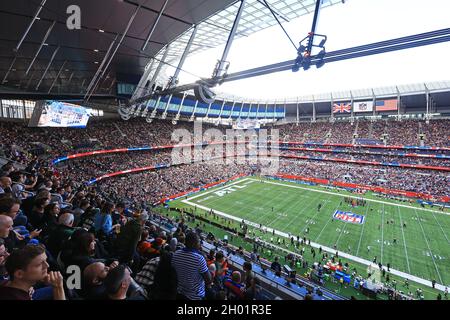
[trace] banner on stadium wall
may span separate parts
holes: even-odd
[[[333,106],[333,114],[336,113],[350,113],[351,111],[351,103],[334,103]]]
[[[351,183],[335,181],[332,181],[321,179],[291,175],[283,174],[278,174],[275,176],[282,178],[293,180],[298,180],[313,181],[318,184],[327,185],[332,185],[338,187],[350,188],[355,189],[361,189],[380,193],[392,195],[400,195],[411,198],[418,198],[446,203],[450,202],[450,196],[444,196],[436,198],[432,195],[415,192],[409,191],[390,189],[379,187],[370,186]]]
[[[373,101],[364,101],[362,102],[354,102],[353,110],[355,113],[368,112],[373,112]]]
[[[398,100],[396,99],[392,99],[388,100],[384,100],[376,101],[376,111],[397,111],[398,109]]]

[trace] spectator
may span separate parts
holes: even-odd
[[[228,262],[224,255],[222,251],[218,251],[216,254],[215,259],[216,272],[216,276],[220,278],[218,279],[222,279],[226,274],[228,270]]]
[[[177,285],[178,281],[177,277],[177,273],[175,269],[171,263],[172,255],[168,252],[164,250],[161,254],[159,263],[155,273],[154,281],[152,287],[150,291],[152,299],[157,300],[175,300],[177,295]]]
[[[119,265],[113,269],[108,272],[104,281],[107,297],[106,299],[113,300],[127,300],[127,292],[130,286],[131,282],[131,273],[129,269],[124,265]]]
[[[7,239],[11,231],[13,231],[13,219],[10,217],[6,215],[0,215],[0,239]]]
[[[281,264],[279,262],[279,258],[277,257],[276,256],[273,263],[272,261],[271,268],[275,273],[277,276],[281,276]]]
[[[111,236],[113,232],[113,230],[118,226],[112,224],[112,219],[111,215],[114,210],[114,203],[110,202],[107,202],[104,206],[101,212],[100,212],[95,215],[95,220],[94,224],[95,230],[98,235],[100,239],[105,239]]]
[[[203,299],[205,296],[205,284],[208,285],[211,283],[211,277],[204,257],[199,250],[200,246],[199,238],[197,234],[193,232],[189,232],[186,236],[185,245],[187,247],[174,253],[172,260],[172,264],[176,271],[178,282],[178,294],[180,295],[180,299],[199,300]]]
[[[226,277],[224,281],[224,286],[228,291],[228,296],[230,300],[242,300],[244,297],[244,287],[241,283],[241,275],[239,271],[233,271],[231,277],[232,278]]]
[[[11,178],[10,178],[6,176],[2,176],[1,178],[0,176],[0,194],[7,193],[12,193],[11,187],[12,183]]]
[[[4,241],[0,233],[0,286],[2,286],[7,279],[7,273],[5,267],[5,263],[8,257],[9,257],[9,253],[7,249],[6,248]]]
[[[97,300],[104,299],[106,295],[106,290],[104,282],[109,270],[117,266],[119,264],[114,264],[109,267],[101,262],[94,262],[86,267],[83,273],[82,290],[82,295],[85,299],[90,300]]]
[[[139,263],[139,256],[137,253],[136,249],[142,233],[143,227],[147,221],[149,217],[147,213],[141,213],[138,217],[127,222],[121,229],[121,231],[117,238],[115,242],[116,255],[121,263],[130,263],[133,259],[137,263]]]
[[[20,202],[21,201],[16,198],[4,198],[0,199],[0,215],[7,215],[13,219],[13,221],[16,217],[20,209]]]
[[[52,286],[53,300],[65,300],[65,295],[63,285],[63,279],[61,273],[52,271],[48,272],[47,257],[44,248],[38,245],[29,245],[21,249],[12,252],[8,258],[5,266],[9,277],[9,281],[0,287],[0,300],[31,300],[33,293],[33,286],[40,282],[45,282]]]
[[[59,216],[58,220],[58,224],[56,228],[50,233],[49,238],[47,244],[48,249],[55,258],[64,247],[66,242],[70,239],[76,228],[73,228],[74,218],[73,214],[67,212]]]

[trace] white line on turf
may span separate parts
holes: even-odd
[[[416,210],[414,210],[416,216],[417,216],[422,232],[424,238],[426,243],[435,268],[440,282],[443,283],[442,279],[440,274],[436,263],[434,257],[433,251],[432,251],[427,238],[423,227],[419,217]]]
[[[329,223],[329,222],[333,220],[333,215],[327,222],[320,232],[319,234],[315,239],[315,241],[319,241],[318,240],[325,229]],[[334,214],[334,213],[339,207],[339,203],[332,213]]]
[[[450,242],[444,230],[443,229],[441,224],[433,213],[433,216],[435,220],[439,226],[442,232],[448,243],[450,243]]]
[[[266,216],[272,214],[270,213],[275,213],[268,209],[267,209],[265,213],[264,212],[260,218],[261,224],[263,220],[262,219],[266,217]],[[266,202],[264,204],[266,203],[273,202],[281,196],[285,196],[283,194],[279,193],[275,196],[276,197],[270,199]],[[258,197],[257,201],[261,200]],[[250,215],[254,212],[252,211]],[[279,217],[275,219],[277,220]],[[270,224],[266,226],[268,227]]]
[[[431,281],[409,274],[403,272],[392,268],[391,269],[390,273],[430,287],[432,287]],[[349,259],[364,265],[375,267],[378,267],[370,261],[348,254],[344,252],[338,251],[339,256]],[[219,211],[215,210],[213,211],[217,214],[236,221],[241,222],[242,219],[226,213]],[[322,250],[335,254],[335,250],[331,248],[324,246],[314,242],[311,242],[311,246],[317,248],[322,247]],[[192,206],[196,206],[201,209],[208,211],[212,209],[201,205],[196,204],[187,200],[182,200],[182,202]],[[259,227],[259,224],[244,219],[245,223],[254,227]],[[275,230],[275,234],[288,238],[288,234],[277,230]],[[444,291],[446,287],[440,284],[436,284],[435,288],[439,290]]]
[[[241,180],[239,180],[230,184],[225,185],[219,188],[214,188],[213,186],[213,189],[209,191],[202,193],[199,194],[188,198],[189,201],[203,196],[220,190],[224,189],[237,184],[250,180],[249,178],[245,178]]]
[[[432,287],[431,281],[394,269],[391,268],[391,273],[400,277],[409,279],[410,280],[427,286]],[[344,252],[338,251],[339,256],[368,266],[378,267],[370,261],[348,254]],[[324,246],[314,242],[311,242],[311,246],[318,249],[318,248],[322,247],[322,250],[335,254],[335,250],[331,248]],[[243,220],[241,219],[234,216],[220,211],[214,210],[215,213],[230,219],[241,222]],[[196,206],[202,209],[207,211],[211,210],[210,208],[200,205],[194,203],[187,200],[182,200],[182,202],[192,206]],[[244,220],[248,225],[255,227],[259,227],[259,224],[252,222],[253,221]],[[275,233],[283,237],[288,237],[287,233],[276,230]],[[443,291],[445,290],[445,286],[437,283],[436,285],[436,289]]]
[[[318,190],[310,188],[305,187],[297,186],[269,181],[265,181],[265,183],[283,186],[310,191],[313,192],[323,193],[330,194],[338,196],[343,197],[343,196],[356,199],[360,199],[361,197],[352,196],[347,194],[345,195],[333,192],[321,190]],[[364,200],[371,202],[381,203],[387,205],[404,207],[406,208],[413,209],[421,211],[433,212],[439,214],[449,215],[450,217],[450,212],[442,212],[424,208],[418,208],[411,206],[383,201],[374,199],[364,198]],[[252,180],[252,177],[248,179]]]
[[[362,237],[364,232],[364,228],[366,223],[364,223],[363,222],[362,229],[360,235],[360,237],[356,253],[356,255],[358,255],[360,248],[361,243],[362,241]],[[368,212],[369,206],[368,204],[366,210],[365,215],[365,219],[367,223],[368,216],[367,214]]]
[[[319,213],[319,211],[317,211],[314,216],[310,219],[308,221],[313,221],[311,220],[315,221],[315,219]],[[322,201],[321,202],[331,203],[333,201],[327,200],[324,200]],[[302,232],[304,232],[306,228],[310,223],[311,222],[308,222],[306,226],[303,228]],[[324,210],[326,206],[325,206],[320,210],[324,211]],[[326,198],[328,199],[331,197]]]
[[[336,247],[338,247],[338,244],[340,239],[343,233],[344,235],[345,231],[345,230],[348,224],[349,223],[345,223],[336,241],[335,242]]]
[[[286,208],[292,208],[297,206],[297,202],[293,201],[293,203],[291,203],[291,205]],[[277,217],[277,218],[268,224],[268,226],[269,226],[275,223],[280,217]],[[306,208],[308,206],[304,206],[302,211],[300,212],[303,212]],[[285,226],[284,229],[286,228]]]
[[[407,261],[408,272],[411,273],[409,261],[409,257],[407,252],[407,248],[405,238],[403,226],[403,222],[401,214],[399,207],[397,207],[398,213],[399,213],[400,221],[400,225],[402,233],[403,240],[405,253],[406,263]]]

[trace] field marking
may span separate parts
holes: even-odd
[[[332,218],[330,218],[322,229],[318,236],[315,239],[315,241],[319,241],[318,240],[328,224],[329,224],[329,222],[333,220],[333,216],[330,217]],[[333,215],[335,211],[339,208],[340,204],[338,204],[334,210]]]
[[[265,218],[268,214],[272,213],[276,214],[277,217],[273,220],[266,226],[268,227],[276,221],[280,219],[280,215],[278,213],[277,215],[275,211],[272,211],[274,212],[267,210],[267,212],[261,216],[261,219]],[[268,202],[272,202],[273,200],[277,199],[281,196],[285,196],[281,193],[279,193],[276,197],[269,200]],[[273,227],[272,230],[275,230]],[[291,207],[293,206],[289,206],[289,208]],[[267,230],[268,232],[270,231],[268,230]]]
[[[439,222],[433,212],[433,216],[435,220],[438,224],[442,232],[448,243],[450,243],[450,242],[447,236],[442,227],[441,223]]]
[[[304,187],[291,185],[284,183],[279,183],[271,181],[265,181],[265,183],[266,183],[283,186],[288,187],[305,190],[313,192],[323,193],[330,194],[341,197],[347,197],[357,199],[361,199],[361,197],[358,197],[350,195],[345,195],[333,192],[308,188]],[[442,212],[424,208],[418,208],[411,206],[383,201],[374,199],[364,198],[364,200],[372,202],[384,204],[394,206],[396,206],[423,211],[433,212],[438,214],[442,214],[450,216],[450,212]],[[251,180],[253,179],[251,178],[247,178]]]
[[[185,200],[192,200],[217,191],[223,189],[227,188],[233,185],[241,183],[248,180],[252,180],[254,179],[245,178],[241,180],[239,180],[230,184],[228,184],[219,188],[212,187],[212,190],[205,192],[201,192],[197,195],[192,196]]]
[[[305,208],[309,208],[309,207],[312,203],[314,207],[314,202],[312,201],[309,202],[311,203],[307,205],[303,207],[303,208],[298,215],[303,217],[303,212],[307,209]],[[293,217],[284,228],[285,229],[291,225],[294,220],[298,218],[297,215],[294,214]],[[309,222],[306,222],[306,224],[302,230],[300,231],[299,235],[304,232],[309,224]],[[315,212],[317,213],[311,218],[308,217],[308,221],[309,221],[315,218],[318,212]]]
[[[364,223],[363,224],[362,229],[360,235],[360,237],[356,253],[356,255],[358,255],[360,248],[361,243],[363,234],[364,232],[364,228],[368,218],[367,212],[368,213],[369,206],[367,206],[365,214],[365,218],[366,222]]]
[[[315,219],[319,213],[319,211],[317,211],[312,218],[309,218],[308,221],[305,226],[301,231],[301,233],[303,233],[309,225],[310,224],[309,221],[314,220],[315,222]],[[331,201],[327,200],[324,200],[320,202],[325,202],[329,203]],[[326,198],[328,199],[331,197]],[[325,208],[324,206],[323,208]]]
[[[427,286],[432,287],[431,281],[391,268],[389,272],[400,277],[409,279],[410,280]],[[374,268],[379,267],[368,260],[348,254],[344,252],[337,250],[338,254],[343,257],[354,261],[364,265],[373,267]],[[330,253],[334,254],[336,250],[319,244],[311,241],[310,245],[318,249],[319,248]],[[235,221],[241,222],[243,219],[237,217],[220,211],[215,210],[213,211],[217,214]],[[206,211],[210,211],[212,209],[202,205],[198,205],[187,200],[180,201],[191,206],[196,206]],[[244,219],[244,222],[249,225],[258,228],[259,224]],[[288,234],[275,229],[275,233],[281,236],[288,238]],[[441,284],[437,283],[435,288],[441,291],[445,291],[445,286]]]
[[[442,279],[440,274],[436,263],[434,257],[433,251],[432,251],[427,238],[423,227],[419,217],[417,214],[417,211],[415,211],[415,213],[418,218],[420,227],[421,227],[423,236],[427,245],[428,248],[434,265],[438,276],[441,283],[443,283]]]
[[[407,248],[405,238],[403,226],[403,223],[400,210],[398,206],[397,209],[399,214],[400,220],[400,225],[402,233],[403,240],[405,253],[405,257],[407,262],[408,272],[411,273],[409,261],[409,257],[407,252]]]
[[[349,223],[345,223],[339,235],[337,241],[336,239],[335,243],[337,249],[338,245],[340,239],[346,228],[348,224]]]
[[[261,219],[265,218],[268,214],[273,213],[275,213],[275,211],[271,211],[271,210],[274,206],[272,205],[271,209],[265,210],[266,212],[259,218]],[[276,198],[277,200],[280,196],[284,196],[280,193],[274,198],[272,198],[265,202],[264,201],[264,205],[266,203],[273,202]],[[255,202],[259,201],[259,199],[254,200],[256,201],[252,201],[252,203]],[[251,210],[250,216],[254,213],[254,209],[252,212]],[[244,216],[247,217],[247,215]],[[277,220],[279,218],[278,216]],[[269,226],[268,224],[267,228]]]

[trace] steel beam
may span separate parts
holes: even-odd
[[[167,5],[169,0],[165,0],[165,1],[158,14],[157,18],[153,24],[151,29],[145,41],[141,50],[141,51],[145,51],[146,48],[154,32],[165,9]]]
[[[47,0],[43,0],[39,6],[33,18],[19,42],[15,48],[14,49],[15,52],[17,52],[22,44],[24,40],[28,34],[35,21],[37,20],[38,16],[41,11]]]
[[[37,85],[35,89],[37,91],[39,89],[40,85],[42,82],[46,74],[56,55],[60,48],[60,46],[58,46],[53,53],[49,62],[46,68]]]
[[[67,62],[68,61],[64,61],[64,62],[56,76],[50,87],[48,91],[49,94],[53,88],[53,87],[58,79],[61,73]]]
[[[56,23],[56,21],[53,21],[53,22],[51,25],[48,29],[39,47],[32,60],[25,73],[27,76],[36,59],[45,43],[47,39],[50,34]]]
[[[171,88],[175,86],[177,82],[179,74],[183,67],[185,61],[189,53],[194,39],[196,35],[198,28],[196,24],[193,29],[192,33],[183,53],[180,59],[179,63],[173,76],[167,88]]]

